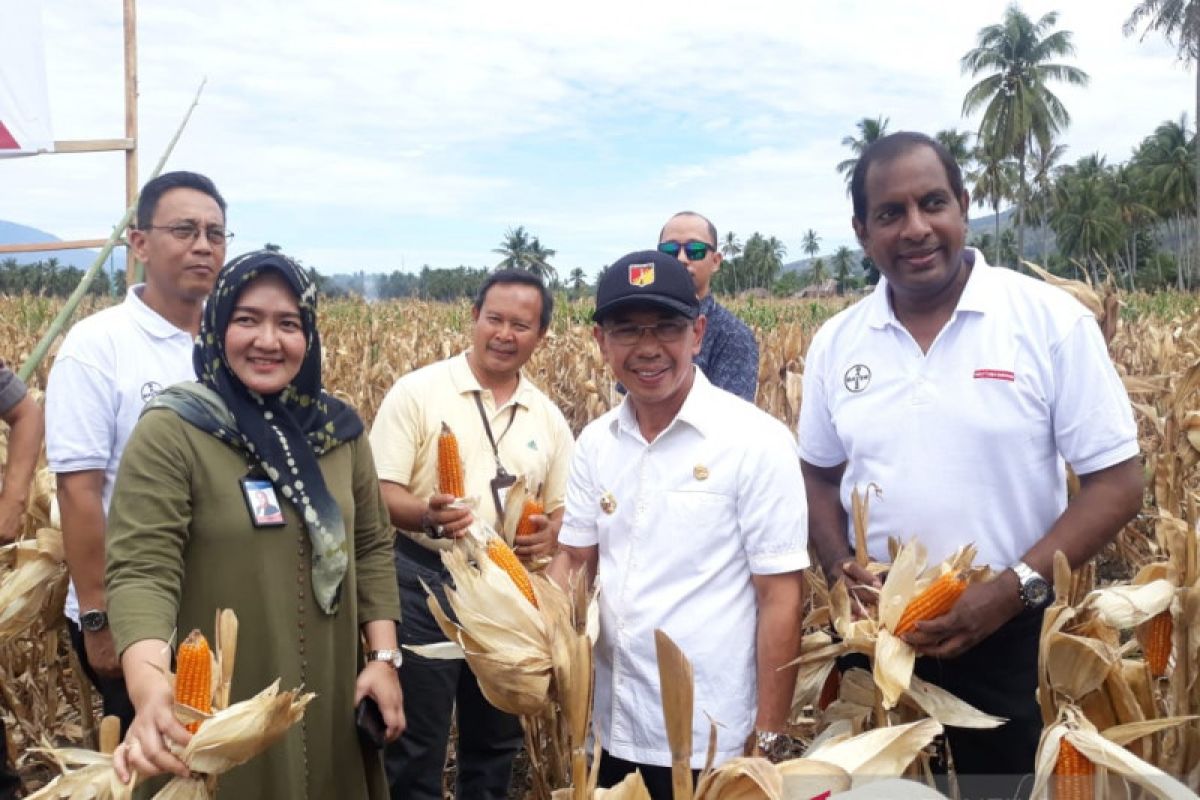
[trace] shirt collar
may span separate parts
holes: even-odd
[[[683,404],[670,424],[659,434],[659,438],[671,431],[677,424],[685,424],[694,429],[703,436],[707,436],[711,425],[716,421],[716,415],[711,412],[711,402],[715,389],[701,370],[693,365],[693,383]],[[641,435],[630,396],[627,392],[610,425],[610,431],[615,435],[621,432],[640,438]]]
[[[177,327],[145,303],[141,296],[145,286],[144,282],[128,287],[124,303],[128,312],[137,325],[152,336],[161,339],[168,339],[181,334],[192,340],[192,334]]]
[[[974,248],[965,248],[963,254],[973,258],[973,267],[956,306],[956,311],[968,311],[986,313],[992,305],[995,296],[993,276],[991,272],[994,268],[988,264],[982,252]],[[873,328],[883,328],[890,324],[900,325],[888,298],[887,279],[881,276],[878,284],[866,301],[869,305],[867,309],[867,324]]]
[[[485,390],[480,383],[471,369],[466,356],[471,350],[466,350],[450,360],[450,374],[452,383],[456,391],[461,395],[477,392],[482,394]],[[514,403],[528,409],[531,405],[533,386],[522,372],[518,372],[518,384],[509,402]]]
[[[710,316],[713,310],[717,304],[713,293],[711,292],[699,300],[699,311],[706,316]]]

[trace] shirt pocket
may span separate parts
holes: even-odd
[[[738,531],[735,497],[720,492],[689,490],[674,490],[666,493],[665,523],[675,540],[673,544],[681,562],[699,572],[712,572],[728,561],[730,547],[736,539]]]

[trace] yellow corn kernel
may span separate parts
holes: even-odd
[[[1064,737],[1060,742],[1059,749],[1054,769],[1054,800],[1093,800],[1095,766]]]
[[[540,515],[544,513],[544,507],[542,502],[534,497],[529,497],[525,501],[517,528],[516,533],[517,536],[526,536],[535,533],[535,527],[529,518],[534,515]]]
[[[176,654],[176,672],[175,701],[206,713],[212,713],[212,660],[210,648],[206,639],[200,631],[194,629],[179,647]],[[186,726],[190,732],[196,732],[201,723],[197,721]]]
[[[1152,676],[1160,677],[1166,674],[1168,664],[1172,649],[1173,622],[1169,608],[1156,615],[1149,621],[1145,639],[1145,659]]]
[[[537,608],[537,602],[528,573],[513,551],[501,537],[492,537],[487,546],[487,554],[491,561],[502,568],[508,575],[524,596]]]
[[[917,622],[935,618],[944,614],[950,610],[966,588],[968,582],[956,573],[947,572],[936,579],[924,590],[910,601],[904,610],[894,632],[898,636],[913,631]]]
[[[463,469],[456,437],[449,427],[443,422],[437,445],[438,463],[438,486],[439,492],[451,495],[457,499],[465,496]]]

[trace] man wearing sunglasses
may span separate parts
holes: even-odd
[[[127,235],[134,254],[144,265],[146,282],[129,287],[124,302],[79,321],[67,334],[51,368],[46,391],[47,461],[56,476],[66,558],[72,582],[64,611],[83,669],[102,695],[104,714],[120,717],[123,733],[135,714],[128,696],[107,619],[104,581],[106,516],[121,454],[145,403],[172,383],[196,379],[191,356],[205,301],[223,263],[230,234],[225,227],[225,202],[209,178],[190,172],[169,172],[146,183],[139,197],[136,224]]]
[[[758,379],[758,348],[753,334],[745,324],[717,302],[711,292],[711,278],[720,268],[723,254],[717,249],[717,229],[708,219],[694,212],[683,211],[670,218],[660,232],[658,250],[683,262],[692,278],[702,314],[707,318],[707,326],[699,353],[694,360],[711,383],[754,403]]]
[[[637,768],[655,800],[671,798],[671,753],[666,740],[654,632],[664,630],[693,662],[694,688],[692,769],[704,766],[711,719],[717,723],[717,762],[742,755],[748,744],[769,756],[777,756],[796,680],[796,666],[783,668],[798,656],[803,598],[802,570],[807,566],[807,515],[794,440],[782,424],[756,407],[714,387],[693,361],[706,335],[706,321],[687,271],[676,259],[658,251],[642,251],[617,260],[598,280],[593,334],[610,369],[628,391],[622,403],[588,425],[578,439],[571,465],[559,551],[547,572],[563,586],[580,569],[604,586],[598,595],[601,625],[596,648],[595,723],[600,745],[599,786],[611,787]]]

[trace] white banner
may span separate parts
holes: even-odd
[[[26,155],[52,151],[53,147],[42,35],[41,0],[0,0],[0,157]]]

